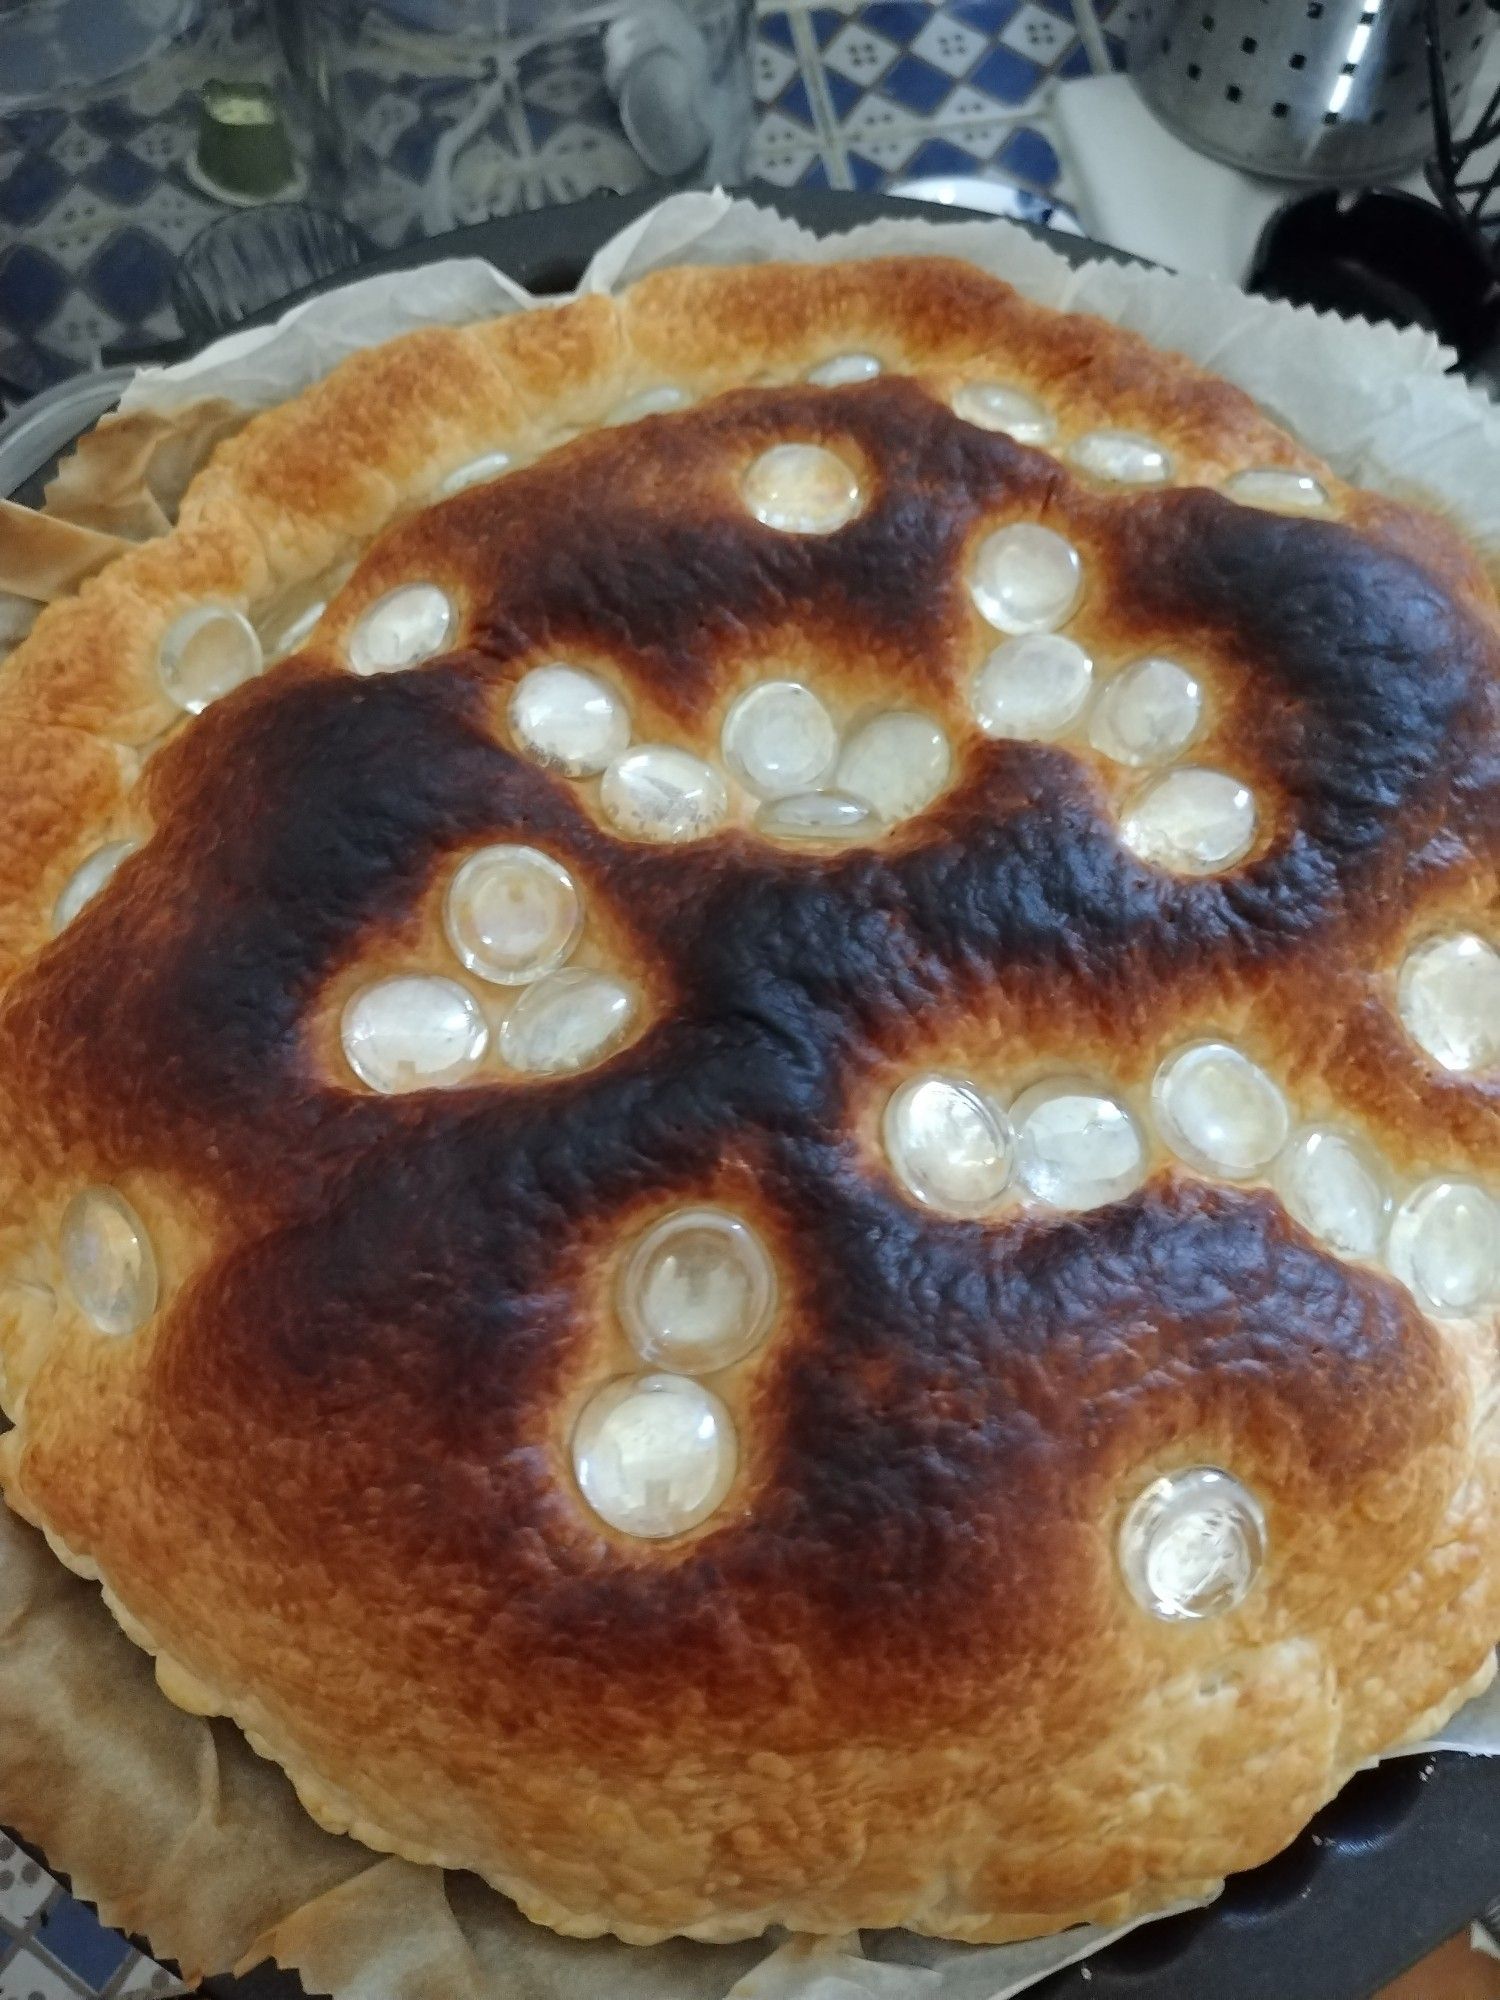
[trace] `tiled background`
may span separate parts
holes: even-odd
[[[1119,66],[1124,49],[1099,21],[1113,5],[1029,0],[874,0],[867,5],[803,5],[763,16],[757,79],[764,107],[753,158],[757,174],[777,183],[875,189],[895,178],[988,172],[1047,193],[1068,194],[1066,174],[1053,143],[1047,100],[1057,80]]]
[[[1106,23],[1118,0],[853,0],[769,6],[761,2],[754,55],[758,116],[751,148],[751,175],[779,187],[879,188],[899,179],[973,173],[1013,183],[1049,201],[1070,195],[1048,107],[1057,80],[1119,66],[1124,50]],[[223,6],[206,18],[191,84],[160,70],[79,111],[39,110],[0,116],[0,377],[31,391],[89,364],[105,346],[164,338],[177,330],[168,292],[179,252],[222,208],[189,173],[198,127],[198,79],[245,55],[235,7]],[[57,2000],[176,1993],[184,1990],[71,1898],[37,1865],[0,1836],[0,2000]],[[585,83],[573,92],[555,74],[526,105],[527,154],[516,183],[527,205],[621,184],[620,146],[591,122]],[[428,176],[446,124],[442,81],[374,78],[360,107],[371,147],[418,191]],[[411,234],[410,211],[378,234]]]
[[[981,173],[1063,201],[1071,191],[1054,143],[1048,100],[1057,80],[1117,66],[1124,52],[1107,19],[1121,0],[843,0],[829,4],[761,6],[754,61],[760,110],[751,149],[751,174],[780,187],[878,188],[897,178]],[[116,94],[77,108],[0,113],[0,383],[28,392],[90,364],[106,349],[144,345],[176,331],[169,290],[180,251],[222,208],[193,173],[202,79],[254,67],[253,0],[210,0],[179,61],[151,65]],[[560,68],[526,86],[520,107],[500,103],[465,145],[448,221],[476,220],[500,203],[532,206],[643,178],[617,134],[595,77]],[[379,178],[360,221],[382,241],[422,232],[434,215],[431,187],[445,136],[473,105],[476,87],[465,78],[371,72],[350,78],[341,110]]]
[[[103,1928],[88,1909],[68,1896],[37,1863],[0,1835],[0,2000],[78,2000],[78,1995],[110,1996],[110,2000],[183,1992],[181,1985],[115,1934]]]

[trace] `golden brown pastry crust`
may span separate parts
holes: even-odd
[[[1275,1852],[1360,1762],[1429,1725],[1486,1676],[1500,1624],[1493,1324],[1427,1320],[1395,1281],[1317,1250],[1266,1190],[1212,1185],[1161,1161],[1138,1197],[1092,1214],[960,1225],[914,1210],[881,1164],[878,1111],[902,1074],[996,1059],[1018,1085],[1063,1066],[1102,1073],[1138,1103],[1161,1056],[1199,1032],[1228,1033],[1276,1074],[1302,1114],[1354,1125],[1408,1178],[1500,1159],[1500,1090],[1422,1059],[1392,1010],[1393,969],[1413,934],[1456,918],[1494,929],[1500,836],[1495,597],[1459,541],[1432,519],[1344,488],[1233,390],[1099,322],[1050,314],[958,263],[913,261],[664,273],[622,297],[394,341],[221,445],[168,534],[121,558],[41,619],[0,682],[0,1393],[17,1427],[0,1441],[6,1496],[106,1591],[175,1701],[235,1717],[325,1823],[414,1858],[475,1869],[558,1929],[639,1939],[895,1925],[995,1940],[1160,1905]],[[873,850],[789,856],[740,827],[680,850],[620,841],[577,788],[511,754],[504,699],[519,670],[558,653],[606,665],[629,690],[638,735],[712,746],[729,700],[780,661],[850,705],[908,697],[944,719],[960,757],[952,790]],[[1262,809],[1257,849],[1226,877],[1180,882],[1131,861],[1114,830],[1126,774],[1088,752],[981,737],[962,694],[981,643],[961,572],[980,531],[1014,517],[1059,524],[1083,553],[1087,590],[1071,631],[1102,660],[1189,648],[1214,703],[1202,759],[1245,773]],[[516,831],[560,856],[585,887],[601,945],[646,993],[644,1029],[601,1069],[382,1099],[353,1086],[337,1055],[338,1007],[372,971],[449,967],[438,904],[455,855]],[[637,1544],[600,1527],[567,1469],[571,1414],[626,1352],[607,1301],[620,1248],[658,1212],[709,1199],[745,1214],[773,1252],[784,1296],[773,1338],[727,1376],[745,1461],[726,1509],[680,1541]],[[1227,1463],[1264,1499],[1272,1553],[1243,1606],[1200,1626],[1154,1622],[1125,1593],[1113,1555],[1120,1513],[1158,1470]],[[375,538],[306,647],[145,754],[177,720],[153,670],[162,630],[206,597],[267,617]],[[163,1307],[139,1335],[101,1340],[68,1303],[55,1252],[63,1205],[88,1182],[117,1185],[147,1219],[164,1274]],[[1075,433],[1104,422],[1168,443],[1187,490],[1122,493],[950,414],[957,382],[997,375],[1035,390]],[[837,444],[869,482],[868,510],[836,537],[779,538],[745,514],[736,480],[753,453],[788,436]],[[458,649],[414,673],[356,680],[339,649],[363,606],[415,577],[446,587],[463,618]],[[1250,463],[1315,471],[1340,518],[1284,519],[1202,491]],[[88,851],[123,836],[147,843],[57,941],[51,904]],[[546,448],[665,379],[702,406]],[[429,508],[445,473],[497,445],[538,462]],[[808,367],[850,348],[875,353],[888,373],[836,392],[802,385]]]

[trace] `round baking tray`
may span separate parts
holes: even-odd
[[[1222,1897],[1208,1908],[1147,1924],[1109,1948],[1029,1989],[1032,2000],[1364,2000],[1500,1897],[1500,1760],[1446,1755],[1392,1760],[1355,1778],[1281,1856],[1230,1881]],[[606,197],[495,220],[398,250],[360,267],[360,273],[411,268],[450,255],[482,256],[537,293],[568,290],[600,245],[658,197],[649,195]],[[756,190],[755,198],[821,234],[896,215],[954,222],[974,217],[874,195]],[[298,2000],[305,1990],[293,1976],[266,1966],[244,1977],[209,1980],[203,1991],[217,2000]],[[1071,261],[1120,254],[1079,238],[1049,234],[1048,243]],[[63,442],[50,437],[48,462],[24,481],[15,497],[35,501]],[[87,413],[90,422],[110,406],[117,389]],[[248,323],[280,316],[285,300]],[[312,286],[304,296],[334,288],[334,278]]]

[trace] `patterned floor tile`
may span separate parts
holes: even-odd
[[[908,112],[920,117],[932,117],[938,112],[953,88],[954,77],[909,49],[897,59],[883,80],[882,89]]]
[[[35,1941],[57,1965],[78,1980],[93,1994],[102,1990],[130,1956],[131,1948],[124,1938],[102,1926],[93,1911],[65,1894],[48,1907],[35,1933]]]
[[[802,16],[814,38],[836,127],[833,139],[865,158],[864,129],[872,97],[882,108],[914,123],[926,136],[952,125],[997,117],[1039,114],[1049,85],[1061,74],[1088,74],[1091,60],[1068,0],[881,0],[865,6],[846,0],[840,8],[809,7]],[[898,149],[885,134],[881,158],[893,160]]]
[[[822,156],[814,140],[788,121],[772,118],[761,122],[752,146],[751,167],[754,177],[780,187],[792,187],[800,184],[814,162],[821,162]]]
[[[0,318],[23,337],[40,334],[67,297],[70,281],[64,266],[46,252],[22,241],[0,255]]]
[[[88,1993],[88,1988],[57,1967],[49,1964],[33,1952],[21,1953],[0,1971],[0,2000],[77,2000]]]
[[[127,146],[116,143],[81,176],[85,184],[117,208],[134,208],[159,185],[160,173]]]
[[[822,49],[822,60],[826,71],[847,80],[863,90],[877,85],[901,54],[901,45],[875,30],[866,20],[847,21]]]
[[[762,37],[757,44],[755,59],[755,84],[758,103],[770,104],[799,71],[795,53]]]
[[[967,75],[987,46],[990,38],[961,17],[942,9],[932,14],[913,40],[910,48],[915,55],[954,80]]]
[[[994,156],[994,165],[1021,182],[1040,189],[1054,189],[1057,185],[1062,171],[1059,157],[1049,137],[1035,127],[1021,126],[1014,129],[1010,137]]]
[[[1034,0],[1025,0],[1001,31],[1000,42],[1031,60],[1053,68],[1077,40],[1077,30],[1071,21],[1065,21],[1046,7],[1034,4]]]
[[[902,139],[900,169],[893,169],[866,148],[851,148],[848,155],[851,182],[856,188],[875,190],[888,185],[894,176],[904,183],[929,178],[993,181],[1015,189],[1024,197],[1023,210],[1031,220],[1051,221],[1053,208],[1060,206],[1067,212],[1061,226],[1068,227],[1072,212],[1068,208],[1070,194],[1049,137],[1035,126],[1019,126],[1012,120],[993,120],[986,123],[949,127],[925,134],[908,132]]]
[[[70,176],[60,162],[45,153],[26,153],[0,180],[0,220],[16,229],[39,224],[71,184]]]
[[[13,1930],[22,1930],[39,1914],[55,1889],[50,1877],[11,1842],[0,1836],[0,1925]]]
[[[1047,73],[1042,64],[1002,43],[989,48],[968,78],[970,85],[994,99],[997,104],[1019,106],[1029,101],[1046,79]]]

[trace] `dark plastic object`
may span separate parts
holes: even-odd
[[[1500,279],[1500,148],[1500,82],[1496,82],[1465,133],[1453,130],[1447,95],[1438,82],[1443,60],[1438,0],[1425,0],[1428,84],[1432,103],[1436,150],[1426,169],[1427,182],[1448,214],[1466,232],[1477,253]],[[1500,0],[1486,0],[1490,10],[1500,16]]]
[[[1500,1759],[1445,1756],[1393,1761],[1356,1778],[1285,1852],[1259,1869],[1233,1879],[1212,1908],[1153,1924],[1030,1990],[1033,2000],[1364,2000],[1500,1897]],[[597,247],[660,197],[649,192],[633,196],[605,196],[488,222],[390,253],[364,265],[365,270],[407,269],[446,255],[484,256],[538,294],[570,288]],[[958,222],[971,216],[871,195],[756,190],[755,198],[822,234],[890,215]],[[295,1977],[267,1966],[241,1979],[215,1979],[203,1989],[214,2000],[301,2000],[304,1990]],[[1075,238],[1047,235],[1050,245],[1072,261],[1116,253]],[[287,300],[252,315],[252,321],[276,318]],[[332,288],[334,277],[307,287],[309,294]]]
[[[188,347],[195,348],[273,308],[278,309],[287,296],[349,274],[368,248],[360,234],[338,215],[305,204],[281,202],[230,212],[211,223],[188,244],[173,275],[172,300]]]
[[[1259,238],[1246,288],[1277,298],[1355,316],[1428,328],[1457,350],[1462,366],[1480,359],[1500,336],[1500,283],[1463,226],[1430,201],[1399,190],[1380,189],[1357,193],[1330,189],[1289,202],[1271,217]]]

